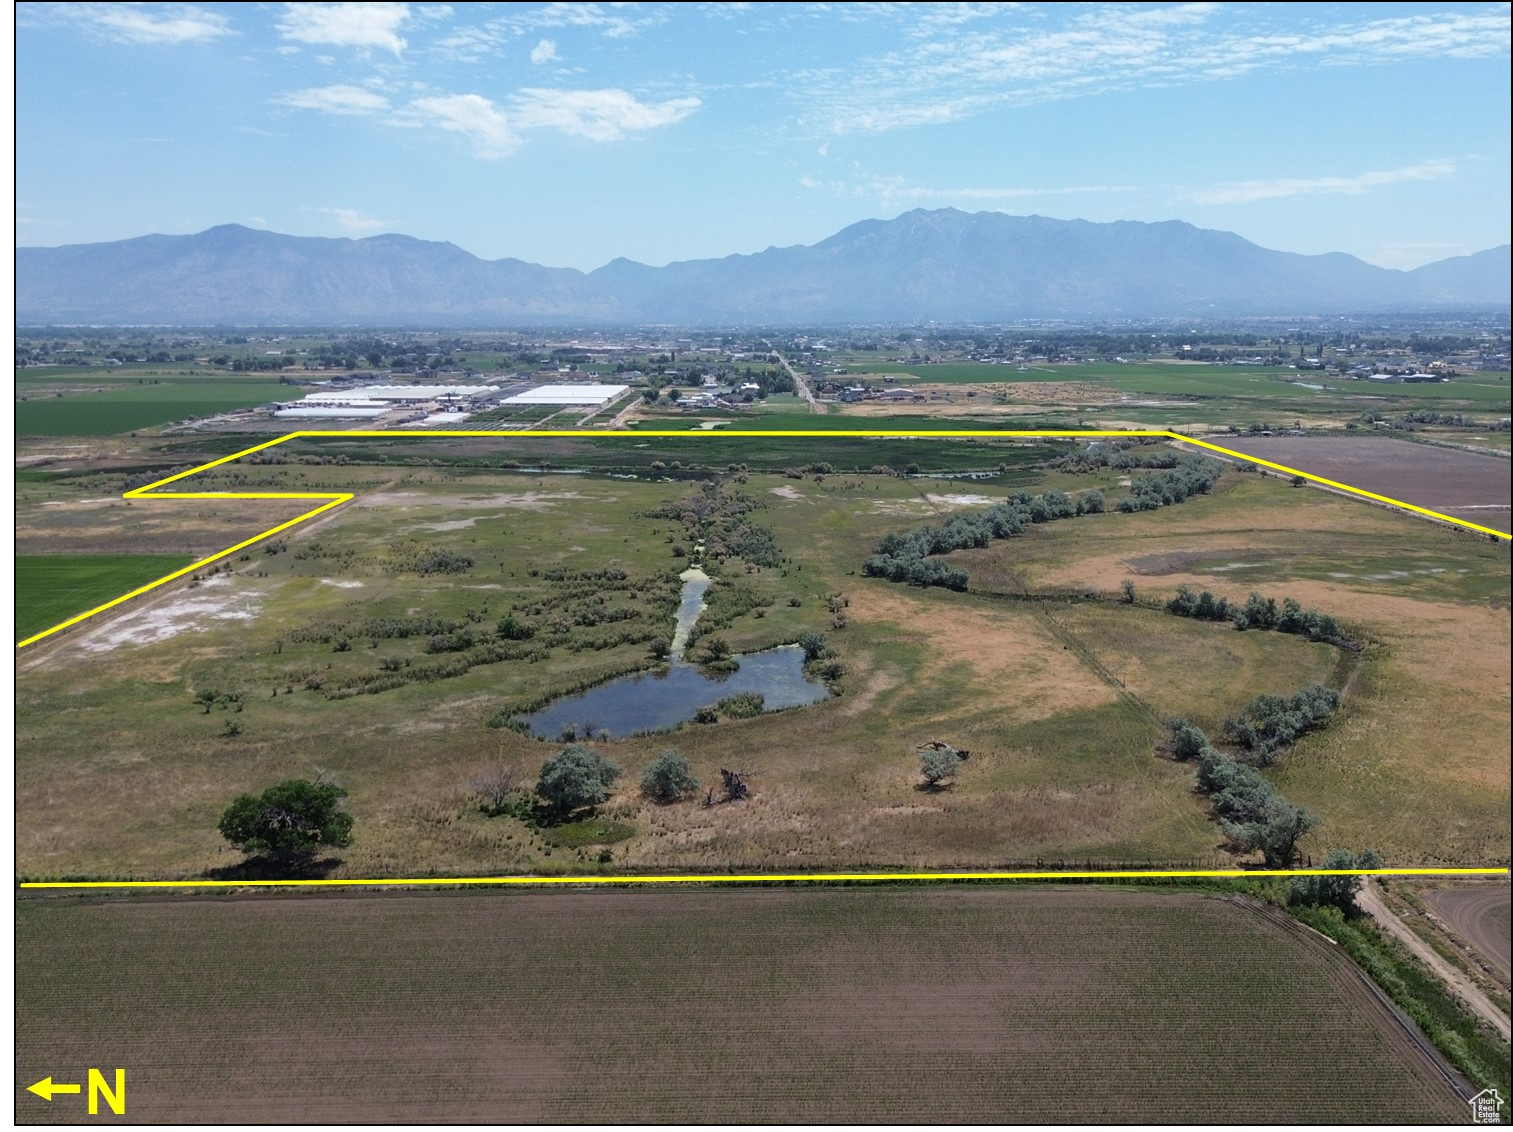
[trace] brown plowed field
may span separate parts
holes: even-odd
[[[1504,532],[1513,530],[1513,485],[1508,460],[1379,436],[1314,437],[1278,437],[1212,438],[1226,448]]]
[[[1432,910],[1446,922],[1455,933],[1489,961],[1500,973],[1506,982],[1513,974],[1510,970],[1510,906],[1510,889],[1505,885],[1431,889],[1424,891],[1422,897]]]
[[[127,1069],[127,1115],[132,1122],[445,1121],[558,1122],[1456,1123],[1465,1107],[1336,950],[1314,937],[1217,897],[1129,890],[949,887],[544,893],[484,892],[221,899],[25,899],[17,915],[17,1073],[23,1086],[48,1075],[75,1082],[87,1066]],[[82,1097],[42,1101],[18,1089],[20,1121],[79,1121]]]

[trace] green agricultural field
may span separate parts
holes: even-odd
[[[640,868],[962,867],[1041,858],[1229,861],[1188,769],[1161,756],[1164,719],[1184,714],[1213,729],[1255,695],[1322,681],[1345,691],[1340,723],[1307,738],[1267,773],[1324,820],[1302,852],[1371,845],[1395,863],[1483,864],[1507,859],[1506,703],[1508,547],[1274,478],[1227,472],[1211,494],[1153,512],[1093,515],[1031,526],[1022,536],[950,556],[972,575],[966,594],[863,577],[861,566],[883,536],[980,508],[1014,490],[1124,493],[1117,471],[1076,474],[1044,466],[1064,445],[838,439],[824,449],[831,469],[777,471],[804,451],[789,439],[715,436],[589,440],[297,441],[252,460],[196,477],[196,487],[356,491],[357,501],[144,608],[23,655],[17,695],[18,865],[28,875],[188,876],[228,868],[214,826],[232,794],[311,772],[311,750],[348,790],[359,833],[336,875],[421,875]],[[502,770],[527,787],[554,746],[500,725],[554,697],[656,663],[650,650],[670,638],[677,576],[702,542],[715,583],[693,641],[718,637],[739,654],[822,634],[835,655],[837,696],[813,707],[601,742],[626,775],[602,816],[635,831],[603,859],[588,846],[561,846],[517,818],[480,812],[477,782]],[[1155,608],[1182,581],[1241,599],[1253,588],[1333,613],[1367,649],[1348,654],[1295,637],[1172,618]],[[742,806],[649,805],[634,784],[665,746],[681,747],[707,787],[724,767],[747,765],[756,775],[753,799]],[[922,791],[914,747],[935,738],[973,750],[968,768],[947,791]],[[984,481],[848,471],[901,460],[888,446],[995,471]],[[28,539],[76,512],[40,506],[28,513]],[[60,774],[99,783],[84,802],[55,790]],[[571,475],[500,466],[527,454]],[[534,628],[525,640],[503,633],[506,615]],[[1136,606],[1115,603],[1124,578],[1140,593]]]
[[[1022,371],[1013,365],[865,363],[847,366],[849,374],[889,376],[924,385],[982,385],[1008,387],[1055,383],[1069,387],[1060,397],[1070,406],[1082,406],[1082,416],[1168,427],[1197,424],[1221,427],[1266,423],[1273,427],[1289,427],[1296,421],[1340,427],[1369,411],[1389,415],[1416,409],[1466,413],[1489,421],[1508,414],[1510,402],[1509,375],[1496,372],[1462,375],[1449,383],[1391,384],[1343,379],[1330,371],[1301,371],[1284,368],[1165,362],[1033,365]]]
[[[17,638],[25,638],[189,564],[194,559],[180,556],[126,555],[26,555],[15,558],[16,593],[15,598]]]
[[[201,380],[165,380],[158,384],[135,385],[124,382],[101,391],[63,393],[33,392],[16,402],[16,428],[18,437],[61,436],[101,436],[166,425],[187,419],[259,405],[282,398],[295,399],[292,388],[264,378],[256,380],[220,378]]]
[[[128,1119],[146,1123],[447,1121],[505,1123],[1212,1123],[1219,1114],[1257,1123],[1458,1123],[1466,1105],[1336,949],[1295,925],[1229,898],[1148,889],[818,888],[544,893],[505,892],[354,894],[326,897],[21,899],[16,923],[17,1078],[29,1083],[73,1065],[124,1066]],[[17,1096],[20,1121],[76,1122],[83,1098]]]

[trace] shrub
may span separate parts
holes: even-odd
[[[582,807],[601,804],[608,799],[611,789],[621,772],[617,765],[596,751],[573,742],[543,764],[535,792],[553,809],[564,815]]]
[[[678,749],[664,749],[643,774],[641,781],[642,790],[650,797],[667,802],[697,791],[699,784],[686,757]]]

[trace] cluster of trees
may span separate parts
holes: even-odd
[[[1336,908],[1347,917],[1358,914],[1355,898],[1363,881],[1360,876],[1338,875],[1334,876],[1309,876],[1293,878],[1289,887],[1289,903],[1296,905],[1328,906]],[[1375,851],[1368,848],[1357,854],[1345,849],[1333,849],[1323,860],[1321,867],[1327,870],[1378,869],[1383,867],[1383,861]]]
[[[623,771],[615,762],[588,746],[572,742],[543,762],[533,791],[522,789],[514,773],[502,769],[477,785],[481,808],[489,815],[511,814],[529,821],[562,822],[583,809],[598,806],[608,801]],[[664,749],[641,776],[641,789],[649,798],[670,803],[698,791],[699,783],[688,760],[677,748]]]
[[[1264,694],[1258,696],[1245,706],[1239,715],[1225,721],[1225,734],[1243,747],[1245,760],[1253,765],[1269,766],[1283,750],[1304,733],[1322,726],[1338,707],[1339,695],[1332,689],[1316,683],[1287,697]]]
[[[1338,624],[1332,616],[1313,609],[1305,610],[1294,598],[1283,598],[1280,608],[1275,598],[1265,598],[1253,591],[1243,605],[1214,595],[1207,590],[1195,595],[1189,586],[1180,585],[1177,594],[1166,605],[1167,612],[1180,616],[1209,621],[1231,621],[1237,629],[1263,629],[1304,636],[1313,641],[1339,642],[1343,640]]]
[[[1175,469],[1183,454],[1163,443],[1149,443],[1139,444],[1127,440],[1093,441],[1080,451],[1075,452],[1054,462],[1054,467],[1073,472],[1086,472],[1106,467],[1124,470],[1131,469]]]
[[[968,572],[934,557],[957,549],[986,547],[992,539],[1005,539],[1020,534],[1028,524],[1101,512],[1106,508],[1103,493],[1095,490],[1074,496],[1056,491],[1033,497],[1024,492],[1015,493],[1005,502],[982,511],[955,515],[940,526],[929,524],[904,532],[886,536],[864,563],[864,574],[922,586],[941,586],[959,591],[968,588]]]
[[[1234,845],[1250,851],[1261,851],[1269,867],[1290,868],[1296,857],[1298,839],[1318,824],[1318,818],[1305,808],[1283,798],[1257,770],[1214,748],[1200,729],[1183,719],[1172,722],[1172,747],[1175,757],[1184,761],[1195,759],[1197,784],[1210,799],[1225,835]]]
[[[1413,431],[1416,427],[1425,425],[1496,431],[1508,431],[1510,426],[1507,419],[1480,421],[1464,414],[1441,413],[1425,409],[1414,409],[1391,418],[1379,412],[1369,412],[1361,414],[1358,420],[1364,423],[1383,426],[1395,430]]]
[[[670,501],[658,508],[640,513],[642,517],[673,520],[683,524],[688,541],[695,546],[703,544],[707,558],[720,563],[732,555],[757,566],[774,567],[781,565],[783,559],[771,530],[754,522],[752,516],[763,505],[756,498],[737,489],[727,490],[714,480],[702,484],[700,490],[682,499]]]
[[[1183,501],[1195,494],[1206,494],[1223,473],[1223,464],[1216,460],[1199,455],[1182,455],[1169,471],[1138,476],[1131,482],[1131,494],[1121,501],[1118,508],[1122,513],[1151,510]]]

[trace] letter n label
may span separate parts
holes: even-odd
[[[90,1068],[88,1072],[88,1112],[92,1115],[99,1114],[99,1100],[102,1095],[111,1111],[118,1115],[124,1115],[125,1107],[125,1070],[120,1068],[115,1069],[115,1083],[113,1089],[108,1086],[104,1077],[98,1069]]]

